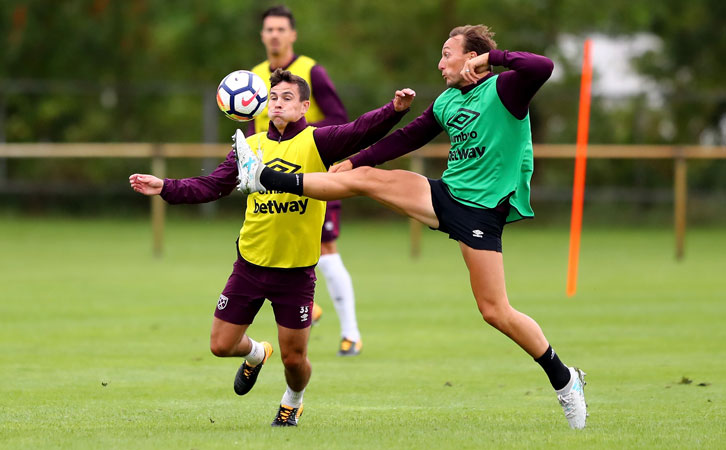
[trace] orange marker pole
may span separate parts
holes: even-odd
[[[571,297],[575,295],[576,291],[583,209],[585,184],[587,149],[589,126],[592,73],[591,50],[591,42],[588,38],[584,44],[584,50],[579,108],[573,191],[571,221],[570,242],[568,266],[568,272],[566,294]]]

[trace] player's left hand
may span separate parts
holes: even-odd
[[[404,88],[404,89],[396,91],[393,100],[395,112],[400,112],[405,110],[409,108],[415,97],[416,93],[412,89],[408,88]]]
[[[475,83],[485,76],[490,72],[491,68],[489,65],[489,54],[488,52],[467,60],[466,60],[460,74],[464,80],[470,83]]]

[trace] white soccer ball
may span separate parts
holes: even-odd
[[[217,91],[217,103],[220,109],[228,117],[233,120],[243,122],[253,120],[255,116],[262,112],[266,106],[268,99],[268,94],[265,82],[257,75],[252,72],[244,70],[238,70],[231,73],[224,78],[219,85]]]

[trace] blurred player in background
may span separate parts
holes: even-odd
[[[347,114],[331,80],[323,67],[314,60],[304,55],[295,55],[293,45],[297,38],[294,15],[286,6],[275,6],[265,11],[262,16],[262,25],[261,38],[267,52],[267,59],[251,70],[267,82],[269,91],[269,78],[276,68],[281,68],[305,79],[311,89],[310,106],[306,115],[307,122],[312,126],[320,127],[348,122]],[[354,356],[359,354],[362,348],[362,342],[356,317],[354,292],[351,277],[344,265],[337,248],[336,241],[339,235],[341,204],[339,200],[327,202],[326,214],[321,237],[321,255],[318,267],[325,278],[327,287],[339,318],[341,331],[341,340],[338,356]],[[248,135],[267,130],[269,126],[269,116],[267,110],[257,116],[247,131]],[[313,323],[317,323],[323,311],[316,301],[313,308]]]
[[[325,212],[325,202],[276,191],[248,195],[244,225],[240,231],[233,270],[217,303],[211,331],[210,346],[212,353],[220,357],[245,357],[235,376],[234,389],[237,394],[244,395],[253,387],[262,367],[274,350],[268,342],[257,342],[247,336],[247,330],[266,299],[270,300],[277,324],[279,345],[287,386],[272,426],[296,426],[303,409],[303,394],[312,373],[307,351],[315,286],[314,268],[320,256],[320,238]],[[408,89],[396,92],[393,101],[364,115],[352,123],[317,128],[308,125],[304,116],[309,107],[310,90],[305,80],[279,68],[272,76],[268,105],[272,125],[269,130],[245,138],[238,129],[234,149],[210,175],[181,179],[160,179],[152,175],[134,174],[129,177],[131,188],[145,195],[159,195],[171,205],[209,202],[230,194],[240,179],[240,187],[245,183],[244,174],[238,170],[236,155],[253,148],[264,156],[267,164],[293,174],[327,170],[330,165],[348,155],[368,146],[387,134],[407,111],[416,93]]]
[[[530,101],[552,73],[554,63],[546,57],[529,53],[497,50],[493,35],[485,25],[467,26],[453,28],[443,46],[438,68],[448,87],[417,119],[374,145],[331,169],[333,173],[301,175],[296,178],[259,166],[250,189],[275,189],[324,200],[346,198],[357,195],[368,196],[397,211],[445,233],[458,242],[470,276],[470,282],[477,305],[485,321],[514,341],[542,367],[555,391],[570,426],[575,429],[585,428],[587,411],[584,395],[584,371],[564,365],[548,342],[536,321],[511,307],[506,293],[501,236],[505,224],[534,216],[530,203],[530,182],[533,171],[533,152],[529,113]],[[370,167],[398,157],[423,146],[443,131],[447,132],[451,145],[447,166],[440,180],[433,180],[412,172],[400,170],[388,171]],[[491,66],[501,66],[512,69],[496,76]]]

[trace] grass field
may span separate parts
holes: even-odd
[[[305,413],[297,430],[269,428],[285,387],[278,353],[267,363],[254,390],[245,397],[236,397],[231,385],[239,360],[214,358],[207,348],[212,312],[235,255],[233,247],[238,221],[172,221],[167,224],[166,254],[160,261],[151,257],[151,234],[147,221],[0,219],[0,448],[387,448],[726,448],[726,233],[718,229],[689,230],[685,262],[674,262],[672,232],[667,229],[584,229],[578,295],[571,300],[564,295],[568,236],[566,228],[539,228],[535,222],[510,226],[504,236],[505,259],[511,303],[537,320],[564,361],[588,371],[586,395],[591,412],[586,430],[570,431],[543,372],[523,351],[482,321],[471,296],[466,270],[455,243],[432,231],[424,232],[422,258],[409,259],[406,223],[345,223],[339,247],[355,283],[364,350],[360,358],[342,359],[335,356],[339,331],[336,315],[321,281],[318,300],[326,311],[321,324],[313,329],[310,345],[313,376],[305,396]],[[271,308],[265,306],[249,333],[258,340],[277,342]]]

